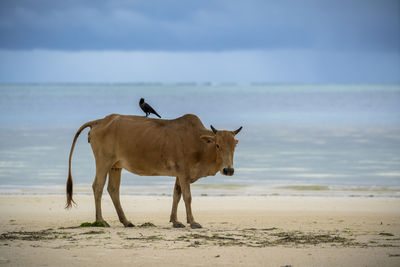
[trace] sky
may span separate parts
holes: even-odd
[[[0,82],[228,82],[317,83],[400,83],[400,0],[309,0],[297,1],[239,0],[235,1],[223,0],[199,1],[185,0],[142,1],[114,0],[85,1],[81,0],[0,0]]]

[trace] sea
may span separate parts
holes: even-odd
[[[301,196],[400,197],[400,84],[255,84],[180,83],[172,84],[154,83],[102,84],[0,84],[0,194],[64,194],[68,170],[68,157],[74,135],[83,123],[104,117],[111,113],[144,115],[137,104],[142,96],[165,119],[173,119],[188,113],[197,115],[206,127],[213,125],[216,129],[233,130],[243,126],[242,131],[236,136],[239,141],[234,158],[235,175],[231,176],[216,175],[200,179],[192,185],[192,194],[199,196]],[[95,163],[85,129],[78,140],[72,160],[72,172],[76,194],[92,194],[91,187],[95,174]],[[148,177],[135,175],[124,170],[122,174],[121,193],[130,195],[171,196],[176,178],[159,176]]]

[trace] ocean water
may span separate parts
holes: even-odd
[[[235,175],[230,177],[219,174],[201,179],[193,185],[192,193],[196,195],[262,195],[383,196],[400,197],[400,84],[350,85],[324,84],[310,85],[256,84],[194,84],[0,84],[0,193],[46,193],[63,194],[68,171],[68,155],[75,132],[85,122],[103,117],[111,113],[143,115],[138,105],[139,98],[144,97],[164,119],[172,119],[188,113],[196,114],[207,128],[211,124],[218,129],[234,130],[243,125],[243,129],[238,135],[239,142],[235,154]],[[87,130],[80,135],[73,157],[72,170],[76,192],[90,195],[95,171],[94,160],[87,138]],[[175,177],[142,177],[123,171],[121,190],[123,194],[171,195]]]

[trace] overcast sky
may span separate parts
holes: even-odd
[[[202,82],[206,81],[225,82],[273,82],[330,83],[357,82],[361,83],[400,82],[400,0],[363,0],[269,1],[263,0],[227,1],[150,0],[132,1],[124,0],[106,1],[10,0],[0,0],[0,82]]]

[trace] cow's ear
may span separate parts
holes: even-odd
[[[235,139],[235,144],[238,144],[239,140]]]
[[[215,142],[215,137],[207,135],[204,135],[200,136],[200,139],[207,143],[211,143]]]

